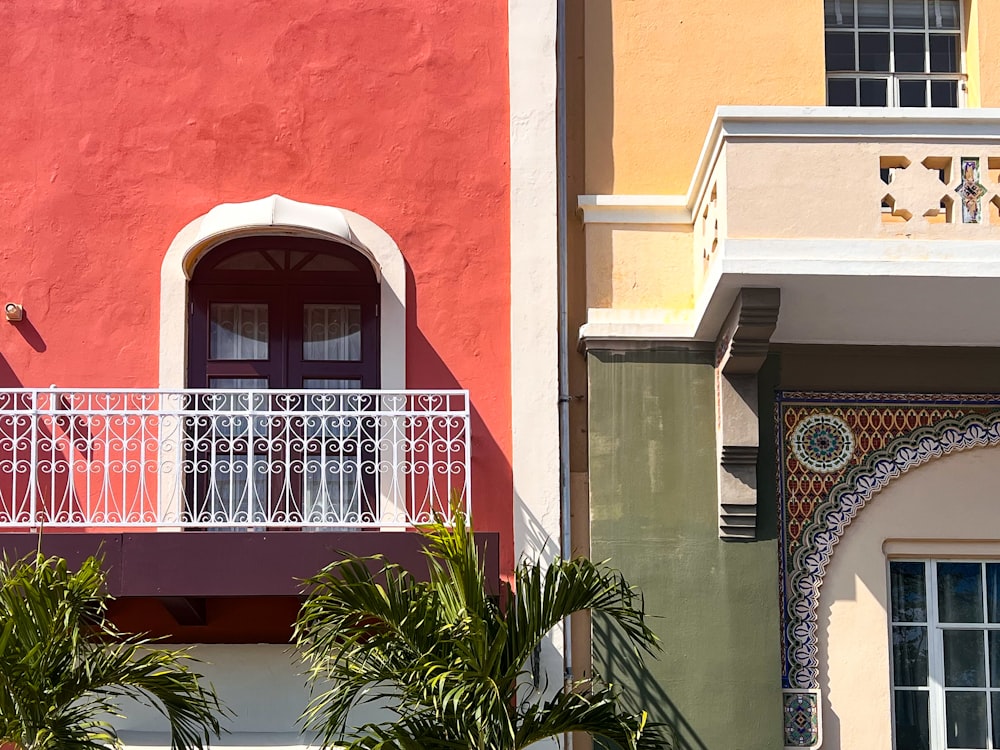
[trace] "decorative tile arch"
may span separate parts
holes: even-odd
[[[160,388],[181,388],[185,386],[187,341],[187,283],[198,261],[215,247],[233,238],[258,235],[301,236],[328,239],[353,248],[370,261],[380,282],[380,368],[382,387],[388,390],[405,389],[406,274],[405,262],[399,248],[387,232],[365,217],[344,209],[294,201],[279,195],[242,203],[221,204],[190,222],[175,236],[164,257],[161,267],[160,328]]]
[[[818,610],[821,586],[834,549],[856,516],[886,484],[910,470],[947,454],[979,447],[1000,445],[1000,395],[855,394],[779,392],[776,405],[779,502],[780,506],[782,619],[785,746],[789,748],[816,748],[821,744],[818,638]],[[821,456],[831,448],[824,444],[804,448],[801,435],[814,424],[834,424],[842,446],[850,443],[850,454],[833,469],[803,452],[811,449]]]

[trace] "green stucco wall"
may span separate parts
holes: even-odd
[[[782,747],[777,569],[773,469],[761,472],[758,542],[722,542],[718,536],[716,471],[714,370],[708,355],[689,352],[592,352],[588,355],[591,547],[594,559],[608,559],[643,591],[651,623],[665,647],[660,659],[647,663],[647,673],[639,673],[630,650],[598,621],[593,628],[594,669],[601,675],[627,687],[654,719],[672,723],[677,747],[684,750],[772,750]],[[763,466],[773,467],[770,454],[773,406],[766,395],[761,406]],[[774,391],[765,366],[762,394]]]

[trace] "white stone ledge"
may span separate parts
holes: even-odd
[[[888,276],[905,277],[978,278],[1000,277],[1000,241],[919,240],[789,239],[729,239],[725,241],[716,262],[720,274],[772,275]]]
[[[654,225],[673,224],[692,224],[691,212],[686,203],[686,197],[681,195],[580,195],[578,199],[578,207],[585,224],[650,224]]]

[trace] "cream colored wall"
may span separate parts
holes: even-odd
[[[209,681],[232,714],[223,720],[223,725],[229,733],[211,744],[216,747],[294,747],[308,744],[309,738],[301,735],[298,719],[311,697],[302,676],[303,666],[294,662],[294,654],[288,645],[259,645],[198,644],[191,653],[201,662],[191,666]],[[165,719],[153,708],[124,700],[121,705],[127,718],[113,722],[121,732],[127,746],[146,747],[169,747],[169,732]],[[385,718],[378,710],[370,707],[356,710],[351,717],[352,726],[360,726],[366,722]]]
[[[644,193],[677,194],[686,192],[715,107],[730,104],[773,105],[824,105],[823,0],[770,0],[750,6],[743,0],[632,0],[628,1],[588,0],[585,5],[587,154],[586,181],[587,193]]]
[[[993,240],[1000,238],[1000,225],[988,221],[973,224],[928,222],[925,212],[938,209],[942,198],[956,199],[954,187],[961,181],[960,160],[964,157],[978,157],[981,161],[980,180],[988,190],[983,198],[983,211],[990,212],[990,200],[1000,200],[1000,183],[986,166],[1000,160],[1000,148],[967,142],[957,145],[932,141],[899,143],[884,139],[856,140],[829,138],[816,142],[803,142],[792,138],[768,141],[729,142],[726,146],[726,188],[725,227],[719,233],[730,238],[849,239],[905,237],[910,239]],[[911,165],[897,174],[888,186],[879,177],[880,158],[905,157]],[[886,194],[894,197],[898,209],[907,209],[912,216],[909,221],[883,223],[881,200]],[[940,181],[938,173],[921,165],[928,157],[951,160],[946,184]],[[957,199],[953,211],[961,212]]]
[[[997,478],[1000,474],[1000,447],[975,449],[938,459],[894,480],[858,515],[836,548],[822,586],[818,613],[820,681],[824,696],[823,722],[824,750],[891,750],[890,660],[887,609],[887,555],[965,556],[982,557],[987,549],[1000,554],[996,544],[976,544],[971,541],[1000,537],[997,512]],[[943,543],[929,547],[920,540],[938,540]]]

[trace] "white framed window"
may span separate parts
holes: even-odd
[[[961,0],[824,0],[827,106],[929,107],[958,107],[964,103],[964,84],[962,39],[963,23]]]
[[[889,563],[894,750],[990,750],[1000,747],[1000,561],[940,560],[898,560]]]

